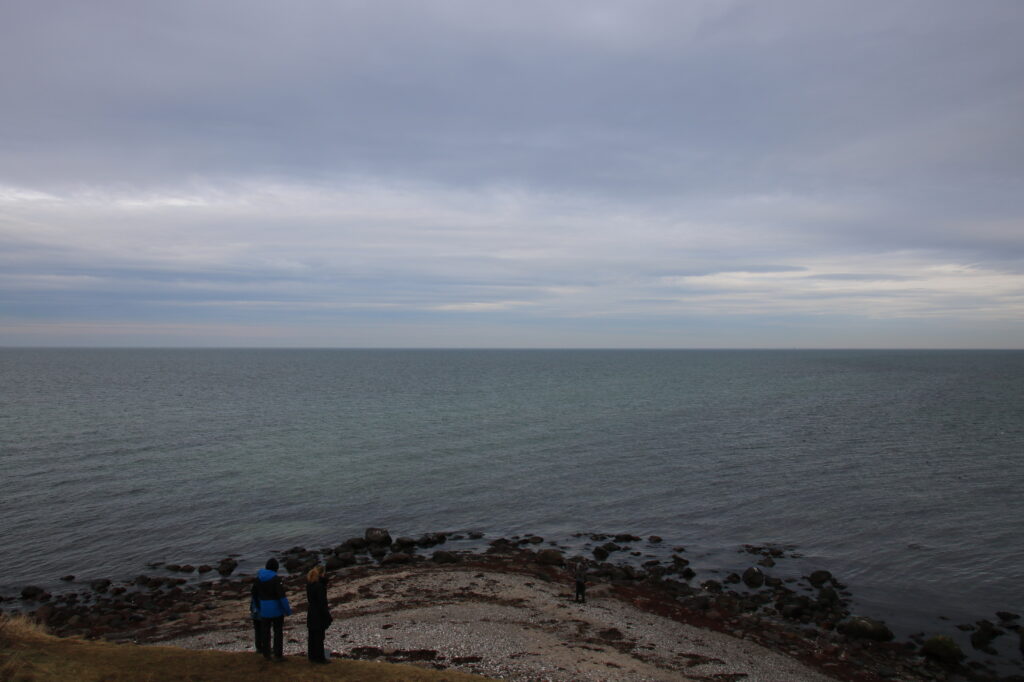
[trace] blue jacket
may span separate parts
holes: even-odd
[[[268,619],[291,615],[292,611],[281,581],[276,572],[268,569],[260,569],[252,588],[252,605],[254,614],[261,618]]]

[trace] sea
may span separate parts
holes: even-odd
[[[794,557],[776,570],[796,576],[820,568],[832,571],[853,592],[855,612],[886,620],[899,634],[954,631],[953,624],[994,618],[995,611],[1024,612],[1024,351],[746,350],[380,350],[28,349],[0,348],[1,594],[12,598],[27,583],[57,588],[60,577],[129,579],[156,561],[201,564],[238,554],[242,570],[255,570],[270,553],[296,546],[333,546],[371,526],[387,527],[394,536],[440,531],[485,533],[485,539],[533,533],[586,553],[591,532],[659,535],[665,548],[684,546],[701,581],[752,564],[743,544],[784,546]],[[645,545],[641,559],[671,550]]]

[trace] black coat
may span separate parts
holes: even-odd
[[[326,580],[322,578],[316,582],[311,583],[307,582],[306,588],[308,604],[307,623],[307,629],[325,629],[332,623],[333,619],[330,613],[327,600],[326,585]]]

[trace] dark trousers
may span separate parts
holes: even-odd
[[[270,637],[271,629],[273,629],[273,654],[280,659],[283,655],[283,615],[279,617],[259,620],[260,627],[259,638],[257,644],[257,648],[265,657],[269,658],[271,652],[270,643]]]
[[[576,601],[581,601],[585,602],[586,582],[584,581],[578,580],[575,581],[576,589],[576,593],[575,597]]]
[[[314,661],[322,661],[326,659],[324,646],[325,632],[326,628],[317,626],[308,628],[308,647],[307,651],[309,660]]]
[[[262,646],[261,625],[261,619],[253,617],[252,620],[254,635],[255,648],[258,653],[264,653]]]

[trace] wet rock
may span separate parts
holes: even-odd
[[[609,542],[602,545],[601,544],[601,548],[609,554],[616,551],[619,551],[623,548],[617,544],[613,542]]]
[[[73,575],[66,575],[59,578],[63,581],[67,582],[71,582],[75,580],[75,576]]]
[[[32,585],[22,588],[21,595],[22,599],[29,600],[39,600],[45,594],[45,590],[40,587]]]
[[[741,578],[739,574],[735,573],[730,573],[725,578],[724,582],[730,584],[737,584],[741,582]]]
[[[652,535],[648,538],[648,542],[652,544],[657,544],[662,542],[664,540],[659,536],[655,535]]]
[[[840,598],[838,592],[833,588],[829,586],[825,586],[820,589],[818,598],[819,604],[825,607],[832,607],[840,604]]]
[[[371,545],[392,545],[392,539],[388,531],[383,528],[371,528],[366,529],[364,533],[365,540]]]
[[[204,574],[209,572],[213,570],[212,566],[203,564],[205,565],[200,565],[197,569],[198,574]]]
[[[337,570],[345,567],[354,565],[356,562],[355,555],[351,552],[338,553],[327,558],[325,565],[328,570]]]
[[[1011,612],[1003,611],[999,611],[995,614],[1000,620],[1004,622],[1008,622],[1015,621],[1020,619],[1019,615]]]
[[[767,556],[756,562],[760,565],[769,568],[773,567],[777,564],[771,556]]]
[[[696,575],[695,571],[691,568],[687,566],[680,571],[680,575],[686,580],[692,580]]]
[[[234,558],[225,558],[220,561],[217,570],[220,575],[227,576],[234,572],[237,567],[238,563]]]
[[[722,593],[723,587],[721,583],[715,580],[708,580],[700,584],[700,587],[706,591],[716,594]]]
[[[403,536],[394,540],[393,545],[395,548],[401,551],[406,551],[416,546],[416,540],[410,537]]]
[[[477,540],[482,539],[485,535],[481,532],[475,531],[468,533],[468,537],[471,539]]]
[[[369,549],[369,553],[374,559],[381,560],[386,556],[388,552],[385,546],[378,545],[372,545]]]
[[[175,572],[179,571],[181,567],[179,564],[169,563],[170,564],[165,564],[164,568],[169,571]]]
[[[458,557],[454,554],[448,551],[442,550],[436,550],[432,556],[432,560],[436,563],[444,564],[455,563],[459,561]]]
[[[618,534],[613,537],[616,542],[635,542],[642,541],[640,537],[630,534]]]
[[[807,577],[812,586],[817,588],[832,580],[833,578],[832,574],[826,570],[816,570]]]
[[[561,551],[553,549],[542,549],[537,554],[537,561],[539,564],[546,565],[563,566],[565,563],[564,555]]]
[[[745,570],[742,577],[744,584],[752,588],[758,588],[764,585],[765,581],[765,577],[761,570],[752,566]]]
[[[185,573],[191,573],[195,571],[195,566],[188,564],[186,564],[179,567],[178,571]]]
[[[592,553],[595,558],[600,561],[604,561],[609,556],[609,552],[601,546],[593,548]]]
[[[957,666],[965,657],[961,649],[951,637],[944,635],[938,635],[930,638],[925,641],[922,646],[922,651],[923,655],[944,665],[949,666]]]
[[[837,629],[842,633],[852,637],[882,642],[891,641],[894,636],[892,632],[883,622],[870,618],[857,616],[839,625]]]
[[[99,592],[106,592],[110,586],[112,582],[108,579],[98,579],[90,582],[90,586],[94,591]]]
[[[1004,631],[997,628],[990,621],[982,620],[977,623],[977,629],[971,633],[970,638],[971,644],[973,648],[993,655],[997,653],[990,645],[995,638],[1005,633]]]
[[[367,548],[369,543],[365,537],[354,537],[348,539],[339,547],[335,548],[335,552],[339,554],[345,551],[354,551],[358,552]]]
[[[430,547],[445,543],[447,540],[447,536],[442,533],[425,533],[417,539],[416,544],[421,547]]]
[[[381,559],[381,565],[393,565],[406,564],[412,561],[413,557],[411,554],[403,552],[393,552]]]

